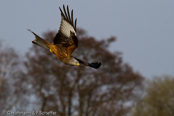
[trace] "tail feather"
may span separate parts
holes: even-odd
[[[34,40],[31,42],[46,49],[48,49],[50,48],[46,45],[50,44],[50,43],[44,40],[32,31],[30,29],[26,29],[35,35],[35,40]]]

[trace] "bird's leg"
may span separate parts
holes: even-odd
[[[53,53],[52,49],[50,47],[49,51],[52,53]]]

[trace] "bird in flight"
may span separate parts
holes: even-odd
[[[29,29],[27,30],[34,34],[35,38],[36,39],[31,42],[33,43],[47,49],[56,56],[59,60],[65,64],[74,66],[78,66],[81,64],[85,65],[86,66],[92,67],[96,69],[98,69],[101,65],[102,64],[97,62],[91,63],[89,63],[85,61],[79,59],[73,56],[72,57],[72,53],[78,46],[78,39],[76,33],[76,26],[77,20],[76,18],[74,23],[73,18],[73,10],[72,10],[70,15],[69,8],[67,5],[67,12],[64,5],[63,6],[63,10],[59,7],[61,14],[61,23],[58,32],[54,38],[53,43],[54,44],[52,44],[45,40],[40,37],[32,31]]]

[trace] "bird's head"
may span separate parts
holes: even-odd
[[[68,63],[70,64],[68,65],[79,66],[80,64],[75,58],[71,57]]]

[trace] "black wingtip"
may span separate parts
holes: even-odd
[[[75,30],[76,31],[77,19],[76,17],[75,22],[75,26],[74,24],[75,28],[74,26]]]
[[[89,66],[94,68],[97,69],[101,66],[101,63],[95,62],[97,63],[90,63],[88,64]]]

